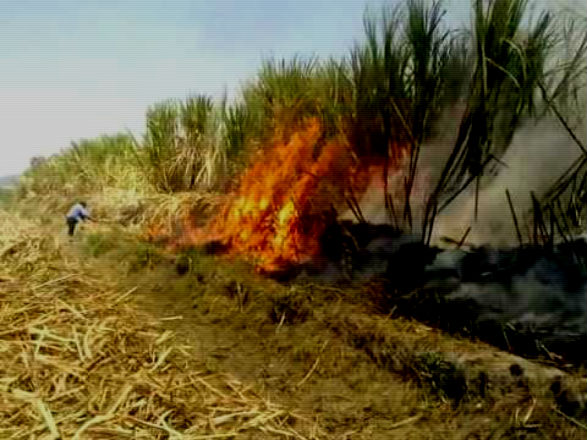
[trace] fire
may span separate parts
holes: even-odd
[[[294,134],[288,143],[278,143],[250,168],[242,178],[240,186],[231,200],[209,226],[209,230],[229,247],[231,253],[244,254],[253,257],[260,269],[272,271],[289,264],[303,263],[320,252],[318,240],[331,215],[344,200],[344,180],[352,175],[352,161],[348,150],[341,142],[331,141],[320,147],[320,126],[316,120],[311,120],[305,129]]]
[[[259,270],[271,272],[295,264],[305,263],[320,253],[320,237],[329,223],[336,220],[337,212],[342,208],[346,209],[346,198],[350,191],[360,195],[367,187],[373,166],[359,166],[347,144],[340,139],[325,141],[321,139],[321,129],[317,119],[310,119],[302,130],[294,133],[288,142],[275,142],[273,148],[266,150],[261,156],[244,174],[236,191],[231,195],[216,217],[203,229],[195,229],[188,221],[185,225],[181,244],[200,244],[212,240],[220,241],[231,255],[245,255],[252,258]]]

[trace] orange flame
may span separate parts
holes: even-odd
[[[271,272],[295,264],[307,262],[321,252],[319,240],[328,223],[336,219],[336,211],[345,205],[345,198],[351,190],[359,195],[367,186],[373,166],[357,167],[350,150],[346,144],[339,140],[321,141],[321,130],[317,119],[311,119],[303,130],[294,133],[288,143],[276,142],[273,148],[266,151],[243,175],[238,188],[230,197],[217,216],[203,229],[195,229],[188,220],[180,244],[200,244],[212,240],[218,240],[226,246],[229,254],[242,254],[252,257],[259,270]]]

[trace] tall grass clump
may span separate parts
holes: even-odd
[[[249,107],[241,100],[228,104],[225,96],[221,103],[221,114],[227,162],[228,172],[227,178],[232,178],[242,171],[247,162],[248,153],[258,147],[260,142],[259,135],[259,128],[256,123],[254,115]]]
[[[103,135],[95,139],[85,139],[71,143],[71,147],[43,161],[39,161],[37,165],[28,169],[21,178],[21,191],[25,194],[42,194],[57,192],[69,195],[101,190],[107,187],[116,187],[124,189],[144,190],[148,184],[137,164],[137,156],[138,152],[133,138],[130,134]]]
[[[361,149],[360,153],[372,154],[388,157],[393,142],[403,142],[407,137],[410,130],[406,123],[408,97],[406,72],[409,60],[400,39],[400,8],[384,8],[380,19],[366,15],[364,21],[366,42],[353,48],[350,55],[350,65],[353,90],[353,101],[351,142]]]
[[[345,133],[360,158],[380,157],[384,159],[383,174],[385,204],[391,222],[401,229],[413,229],[414,223],[410,201],[417,176],[422,147],[431,148],[425,141],[434,139],[440,118],[456,109],[458,118],[456,138],[452,149],[439,165],[440,169],[421,215],[423,237],[427,242],[431,237],[435,217],[473,183],[477,195],[483,184],[487,184],[502,165],[500,161],[510,145],[515,132],[523,121],[554,114],[566,125],[562,112],[584,114],[584,107],[577,112],[582,86],[585,44],[583,31],[577,31],[577,20],[561,20],[544,11],[536,17],[528,17],[528,2],[524,0],[473,0],[470,29],[450,29],[443,24],[444,12],[441,1],[409,0],[398,6],[386,5],[376,14],[368,10],[364,18],[365,39],[353,47],[348,57],[340,62],[320,65],[314,84],[321,84],[323,91],[316,94],[331,112],[325,120],[340,121],[337,130]],[[406,166],[402,200],[393,200],[387,186],[389,165],[401,166]]]
[[[152,106],[147,112],[147,131],[143,144],[141,159],[142,166],[153,185],[160,191],[169,192],[199,189],[212,189],[221,184],[227,172],[227,143],[224,137],[224,128],[222,110],[215,107],[211,98],[204,95],[196,95],[183,101],[169,100]]]
[[[443,14],[440,2],[435,1],[429,4],[419,0],[410,0],[405,5],[384,7],[379,15],[367,10],[364,19],[365,41],[356,45],[350,52],[348,73],[351,85],[351,110],[346,117],[346,127],[352,144],[356,146],[359,156],[375,156],[384,158],[383,179],[385,190],[385,205],[392,221],[399,227],[406,222],[411,227],[410,195],[416,174],[420,145],[430,135],[435,119],[441,112],[443,107],[456,100],[460,86],[454,77],[448,75],[454,67],[460,67],[463,56],[454,38],[440,25]],[[405,181],[404,216],[400,218],[398,201],[392,200],[387,188],[389,164],[399,163],[408,151],[410,155],[409,168]]]
[[[367,139],[366,149],[369,154],[388,156],[394,152],[393,145],[400,143],[416,145],[429,135],[434,119],[440,111],[441,98],[448,97],[443,94],[447,75],[460,59],[448,31],[440,27],[443,14],[439,0],[430,3],[419,0],[410,0],[405,5],[384,7],[379,15],[367,10],[364,19],[365,41],[355,46],[350,53],[350,72],[353,90],[353,110],[351,123],[356,141]]]
[[[0,187],[0,209],[9,210],[11,206],[12,206],[16,199],[17,194],[15,189],[11,188],[6,188]]]
[[[170,191],[176,186],[175,182],[176,178],[171,173],[171,162],[175,155],[178,148],[177,142],[179,137],[179,126],[178,122],[179,114],[179,110],[177,102],[172,100],[168,100],[154,105],[147,110],[146,117],[146,134],[144,139],[141,158],[144,159],[143,164],[146,174],[157,189],[165,191]]]
[[[317,115],[322,122],[322,127],[327,137],[332,137],[338,134],[345,133],[345,122],[350,116],[352,109],[352,81],[349,74],[349,65],[346,59],[337,60],[331,57],[330,59],[318,65],[314,79],[313,84],[317,101]]]
[[[286,137],[296,128],[305,117],[316,115],[317,106],[314,81],[319,61],[314,57],[306,58],[296,56],[290,60],[280,59],[282,60],[270,59],[264,60],[255,80],[247,85],[242,91],[243,99],[258,128],[257,135],[263,140],[267,140],[276,134]]]
[[[557,118],[567,131],[582,154],[560,177],[541,200],[533,200],[533,230],[546,229],[547,224],[558,225],[554,229],[564,237],[579,232],[584,232],[587,215],[587,145],[574,133],[584,130],[587,105],[587,17],[578,18],[574,15],[563,15],[559,18],[560,36],[558,47],[558,55],[549,61],[549,71],[541,88],[542,96],[545,102],[544,112]],[[553,239],[551,231],[550,235],[549,240]]]
[[[527,0],[496,0],[489,2],[474,0],[473,5],[473,21],[470,33],[472,43],[470,51],[474,63],[463,99],[467,107],[460,123],[454,147],[443,167],[440,178],[428,202],[423,225],[425,239],[430,240],[435,216],[450,204],[469,184],[474,183],[477,195],[488,164],[498,162],[508,148],[515,132],[523,118],[538,118],[548,99],[546,90],[541,94],[543,84],[548,75],[547,61],[557,52],[557,31],[551,14],[543,13],[535,20],[530,20],[528,25],[524,24]],[[565,70],[574,68],[567,64]]]

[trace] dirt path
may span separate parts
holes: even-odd
[[[245,265],[227,263],[208,256],[192,255],[189,272],[181,277],[171,261],[157,259],[132,265],[133,251],[119,249],[123,240],[94,258],[88,256],[88,235],[109,233],[103,228],[85,230],[69,245],[71,256],[92,265],[98,276],[117,278],[125,289],[135,288],[133,303],[157,318],[163,327],[178,334],[182,341],[192,347],[210,372],[227,372],[264,391],[271,400],[300,412],[322,429],[314,438],[368,439],[505,438],[584,438],[584,432],[552,408],[555,396],[550,387],[562,373],[501,352],[484,344],[457,339],[408,319],[377,314],[362,297],[367,291],[348,291],[312,286],[284,286],[256,276]],[[561,390],[554,389],[559,397],[570,395],[583,378],[564,378]],[[571,405],[566,411],[576,417],[583,413],[577,398],[566,397],[558,403]]]

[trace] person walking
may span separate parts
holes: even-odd
[[[68,228],[68,234],[70,237],[74,235],[75,228],[78,222],[88,220],[93,220],[89,213],[87,209],[87,205],[84,201],[80,201],[80,202],[73,205],[69,211],[66,216],[66,221]]]

